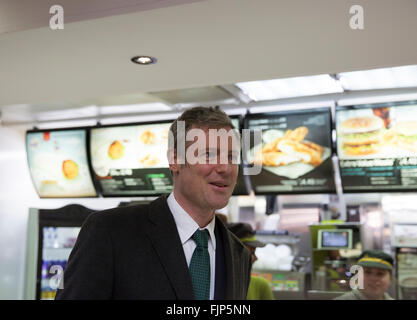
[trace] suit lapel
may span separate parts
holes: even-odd
[[[236,262],[234,256],[233,258],[234,251],[232,247],[233,245],[229,235],[223,223],[217,218],[216,223],[219,228],[219,233],[220,231],[223,243],[226,272],[227,277],[226,286],[225,299],[228,300],[234,299],[235,295],[235,291],[236,285],[235,283],[236,279]]]
[[[194,299],[191,279],[179,235],[172,215],[167,204],[166,197],[161,197],[151,203],[149,213],[150,227],[147,235],[151,241],[164,269],[175,292],[178,299]]]

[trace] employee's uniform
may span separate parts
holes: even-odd
[[[252,228],[251,224],[238,222],[239,223],[232,223],[228,224],[229,230],[236,235],[243,244],[252,249],[266,246],[265,244],[257,240],[256,233]],[[247,300],[274,300],[274,296],[269,283],[266,279],[256,276],[251,276],[248,290],[247,295]],[[253,251],[253,258],[257,259]]]
[[[274,298],[272,290],[271,290],[269,282],[265,279],[261,277],[257,276],[251,276],[247,297],[247,300],[274,300]]]
[[[340,296],[335,298],[334,300],[369,300],[368,298],[357,289],[353,289],[353,290],[344,294]],[[394,300],[388,293],[384,293],[384,300]]]

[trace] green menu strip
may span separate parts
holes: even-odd
[[[157,174],[148,174],[146,175],[148,179],[149,178],[164,178],[165,176],[165,174],[161,173]]]

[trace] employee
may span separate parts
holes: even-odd
[[[367,250],[362,253],[359,258],[357,264],[363,268],[363,288],[355,289],[334,299],[337,300],[394,300],[387,292],[391,284],[393,268],[393,260],[391,256],[383,251],[375,250]]]
[[[69,259],[62,284],[64,288],[57,292],[56,299],[197,299],[201,300],[216,299],[245,299],[249,285],[251,262],[250,253],[242,243],[236,239],[220,220],[215,217],[215,211],[226,206],[235,186],[238,172],[238,164],[233,161],[235,151],[230,140],[234,138],[230,131],[234,128],[229,117],[217,107],[197,107],[185,111],[170,127],[170,137],[174,139],[168,150],[169,167],[172,172],[174,184],[173,191],[168,197],[162,196],[147,205],[119,207],[90,215],[82,227],[76,243]],[[216,147],[209,142],[209,129],[225,129],[228,134],[226,146],[218,141]],[[200,134],[193,136],[194,140],[184,139],[191,129]],[[196,152],[182,152],[189,149]]]
[[[231,223],[228,225],[230,232],[231,230],[248,249],[251,253],[252,259],[252,264],[258,259],[255,253],[257,247],[265,247],[265,244],[257,240],[255,233],[250,224],[246,223]],[[266,279],[257,276],[251,275],[251,277],[247,296],[247,300],[274,300],[274,296],[269,283]]]

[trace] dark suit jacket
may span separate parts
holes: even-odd
[[[117,208],[91,214],[85,222],[70,256],[64,275],[63,289],[57,292],[56,299],[170,299],[194,299],[190,274],[175,222],[167,204],[166,197],[160,197],[148,205],[132,206]],[[224,294],[219,296],[228,299],[246,299],[250,276],[251,258],[249,252],[236,237],[216,218],[216,232],[221,235],[221,243],[224,254],[224,268],[216,268],[216,278],[223,279]],[[221,269],[226,270],[226,274],[221,273]]]

